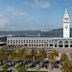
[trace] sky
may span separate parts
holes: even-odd
[[[63,24],[63,18],[65,7],[67,7],[69,12],[70,18],[70,24],[71,22],[70,26],[72,27],[72,0],[0,0],[0,30],[10,31],[19,30],[42,30],[46,29],[49,30],[58,28],[62,28]]]

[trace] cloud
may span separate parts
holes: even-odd
[[[40,8],[49,8],[50,6],[51,5],[47,2],[43,3],[44,2],[39,2],[41,3],[36,3],[32,5],[33,7]]]
[[[13,12],[14,10],[15,9],[10,6],[6,6],[5,10],[9,12]]]
[[[12,13],[14,17],[15,16],[26,16],[27,14],[28,13],[20,12],[17,11]]]
[[[7,18],[2,15],[0,15],[0,28],[4,28],[9,22],[8,18]]]
[[[24,16],[29,15],[25,12],[23,12],[19,10],[17,10],[14,8],[10,6],[8,6],[4,9],[9,12],[14,16]]]
[[[50,6],[49,0],[24,0],[24,4],[25,2],[29,4],[34,8],[49,8]]]

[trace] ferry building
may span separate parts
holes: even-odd
[[[34,47],[41,48],[46,48],[44,47],[49,48],[70,48],[71,50],[72,46],[72,37],[70,37],[70,19],[69,14],[67,8],[66,8],[64,13],[63,22],[63,36],[59,37],[53,37],[41,36],[40,34],[37,36],[30,36],[18,37],[20,36],[13,37],[15,36],[11,37],[8,37],[7,40],[7,45],[22,45],[30,48]]]

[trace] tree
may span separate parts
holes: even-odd
[[[26,60],[25,58],[27,53],[27,52],[26,48],[23,48],[19,50],[20,56],[21,56],[20,59],[24,65]]]
[[[17,71],[20,72],[27,72],[25,66],[23,64],[19,64],[16,68]]]
[[[9,63],[11,63],[11,65],[16,63],[15,62],[20,60],[21,56],[19,52],[17,52],[14,50],[9,52],[12,52],[10,53],[9,54],[8,60],[12,62]]]
[[[72,72],[72,67],[70,62],[66,60],[62,62],[61,72]]]
[[[36,54],[36,60],[40,62],[39,67],[40,70],[40,66],[42,65],[42,63],[46,56],[46,54],[44,50],[41,50],[40,52]]]
[[[61,55],[61,60],[60,61],[62,62],[68,60],[69,60],[67,54],[63,53]]]
[[[47,55],[45,50],[43,48],[40,52],[39,50],[39,53],[36,54],[36,60],[43,61],[46,57]]]
[[[32,48],[31,52],[30,53],[32,60],[33,64],[35,61],[35,60],[37,52],[36,53],[35,49]]]
[[[46,58],[47,54],[45,50],[43,49],[39,52],[43,54],[44,58]]]
[[[45,57],[44,58],[43,54],[39,52],[36,56],[36,60],[41,61],[43,61]]]
[[[6,53],[5,49],[1,48],[0,51],[0,60],[3,65],[3,61],[6,61],[8,57]]]
[[[5,65],[1,68],[4,70],[0,71],[1,72],[7,72],[9,67],[8,65]]]
[[[62,53],[61,58],[61,67],[62,65],[61,70],[63,72],[72,72],[72,66],[69,60],[67,55],[64,53]]]
[[[58,52],[55,50],[51,50],[49,54],[49,60],[51,64],[51,69],[53,69],[54,63],[56,60],[57,55],[58,57]]]
[[[70,56],[72,59],[72,52],[70,52]]]

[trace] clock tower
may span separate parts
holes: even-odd
[[[63,21],[63,37],[65,38],[69,38],[70,36],[70,20],[69,15],[66,7],[65,9]]]

